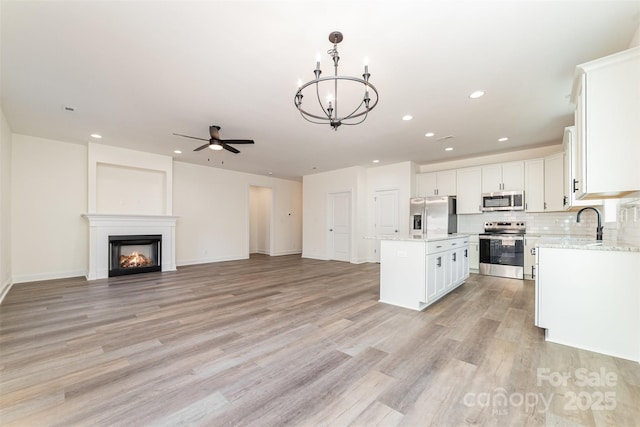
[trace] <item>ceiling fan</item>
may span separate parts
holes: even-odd
[[[193,150],[195,151],[199,151],[204,149],[208,147],[214,150],[220,150],[224,149],[236,154],[240,153],[240,151],[233,147],[227,144],[254,144],[254,140],[224,140],[220,139],[219,131],[221,127],[214,125],[209,127],[210,134],[211,138],[209,139],[200,138],[181,134],[173,133],[173,135],[194,139],[205,141],[209,142]]]

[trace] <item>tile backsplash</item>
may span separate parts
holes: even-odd
[[[581,223],[576,223],[576,212],[531,213],[511,211],[509,212],[489,212],[475,215],[458,215],[458,233],[482,233],[484,230],[484,223],[492,221],[522,221],[526,222],[526,230],[527,234],[553,235],[559,235],[587,237],[595,237],[597,222],[595,213],[591,212],[586,212],[581,215]]]
[[[576,222],[577,212],[566,212],[532,213],[512,211],[508,212],[492,212],[470,215],[458,215],[458,232],[475,234],[484,232],[484,223],[491,221],[526,221],[526,234],[547,235],[560,235],[564,236],[596,238],[597,218],[595,213],[591,211],[585,211],[581,216],[581,223]],[[600,206],[597,207],[603,215],[603,240],[636,245],[640,245],[640,198],[622,199],[617,201],[617,222],[604,222],[604,207]]]

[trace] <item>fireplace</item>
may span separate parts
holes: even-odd
[[[109,248],[109,264],[108,277],[111,277],[131,274],[161,271],[161,249],[162,235],[118,235],[114,236],[110,235],[108,238]]]

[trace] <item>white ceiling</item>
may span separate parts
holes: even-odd
[[[640,23],[639,1],[510,1],[468,2],[446,1],[256,1],[164,1],[46,2],[1,0],[1,106],[13,132],[77,143],[89,142],[91,132],[103,135],[99,143],[174,156],[175,160],[293,179],[312,173],[356,165],[371,166],[374,158],[385,164],[410,160],[423,164],[559,143],[563,127],[574,123],[569,97],[575,65],[626,49]],[[380,93],[380,103],[363,124],[333,131],[329,126],[310,124],[301,118],[293,102],[298,80],[311,80],[317,53],[321,53],[323,75],[330,74],[328,34],[336,29],[342,32],[340,74],[360,76],[366,56],[372,81]],[[208,139],[208,126],[220,125],[223,139],[255,139],[255,146],[237,145],[242,154],[209,151],[193,152],[200,142],[171,135],[175,132]],[[486,91],[486,96],[472,101],[467,95],[478,88]],[[407,113],[415,118],[407,123],[400,118]],[[76,108],[74,113],[63,112],[63,105]],[[439,142],[435,139],[449,135],[455,138]],[[497,142],[497,138],[508,135],[509,142]],[[429,130],[437,134],[430,139],[424,136]]]

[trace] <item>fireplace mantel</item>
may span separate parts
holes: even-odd
[[[122,235],[134,235],[155,234],[162,235],[162,271],[176,271],[175,250],[175,227],[178,216],[156,215],[103,214],[102,214],[82,214],[89,222],[89,263],[86,276],[89,281],[108,277],[108,263],[109,259],[108,242],[109,236]]]

